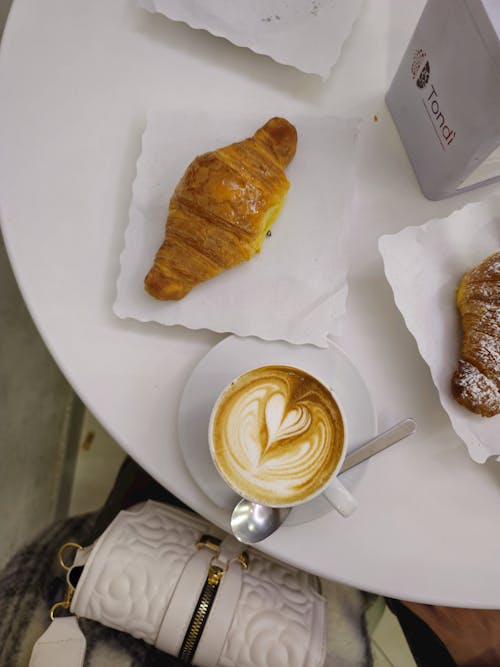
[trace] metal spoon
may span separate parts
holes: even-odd
[[[285,520],[292,508],[273,508],[244,499],[238,502],[233,511],[231,518],[231,529],[236,538],[241,542],[247,544],[252,544],[263,540],[275,532]],[[348,470],[413,433],[416,428],[416,423],[413,419],[409,418],[402,421],[371,440],[347,456],[339,474]]]

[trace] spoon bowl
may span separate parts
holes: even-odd
[[[238,540],[246,544],[252,544],[263,540],[276,531],[279,526],[284,522],[292,508],[274,508],[244,499],[242,499],[234,508],[231,519],[231,527],[234,534]]]
[[[253,544],[264,540],[277,530],[285,520],[292,508],[274,508],[241,498],[234,509],[231,518],[231,528],[234,535],[239,541],[245,544]],[[414,432],[417,426],[413,419],[409,418],[400,422],[394,426],[371,440],[351,454],[347,456],[340,472],[344,472],[371,457],[377,453],[401,440]]]

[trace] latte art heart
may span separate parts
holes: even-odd
[[[341,413],[331,393],[313,377],[297,369],[281,366],[272,366],[258,369],[245,374],[227,389],[220,401],[213,420],[212,435],[214,460],[223,477],[243,496],[265,504],[284,505],[302,501],[323,486],[334,471],[343,449],[344,432]]]
[[[311,416],[306,406],[299,406],[290,410],[285,414],[287,402],[286,396],[282,393],[276,392],[269,397],[265,405],[265,417],[268,434],[268,440],[266,449],[275,442],[281,439],[298,436],[310,427],[311,423]]]

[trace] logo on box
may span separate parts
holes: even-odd
[[[437,89],[434,84],[430,82],[430,78],[431,70],[429,60],[426,52],[421,49],[417,49],[414,54],[411,66],[411,72],[413,80],[416,80],[416,86],[423,90],[430,83],[430,94],[426,97],[422,97],[422,101],[437,138],[443,150],[446,150],[452,143],[456,135],[455,131],[451,129],[441,107],[441,103]]]

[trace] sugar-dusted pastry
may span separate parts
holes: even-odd
[[[157,253],[153,265],[145,279],[145,290],[154,297],[163,300],[177,300],[183,298],[194,286],[215,276],[219,273],[248,260],[260,250],[263,240],[283,205],[289,186],[284,170],[295,154],[297,139],[295,127],[284,118],[272,118],[250,138],[199,156],[190,164],[176,188],[170,201],[164,241]]]
[[[486,417],[490,417],[500,413],[500,250],[485,259],[478,265],[465,274],[457,290],[457,303],[462,320],[463,336],[461,354],[457,370],[452,377],[451,387],[454,398],[471,411]]]

